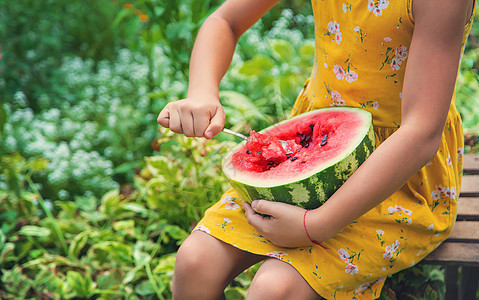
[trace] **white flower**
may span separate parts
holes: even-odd
[[[405,46],[399,45],[395,50],[395,52],[396,58],[401,59],[399,60],[403,61],[407,58],[408,54],[407,49]]]
[[[395,213],[400,211],[400,206],[399,208],[396,204],[393,208],[391,205],[388,209],[388,212],[391,214]]]
[[[390,37],[386,37],[385,36],[384,41],[388,43],[391,42],[392,39]]]
[[[347,8],[346,4],[343,3],[342,9],[343,7],[343,12],[346,13],[347,12]]]
[[[413,219],[409,218],[406,223],[409,225],[413,224],[412,223],[412,220]]]
[[[390,65],[392,69],[392,70],[396,71],[400,69],[400,64],[401,66],[402,62],[400,59],[394,58],[393,58]]]
[[[359,32],[360,29],[359,26],[356,26],[354,29],[355,32]]]
[[[464,148],[460,147],[459,147],[457,151],[457,160],[460,160],[462,155],[464,154]]]
[[[345,272],[349,274],[354,275],[358,273],[358,267],[355,265],[351,263],[349,263],[345,268]]]
[[[289,255],[286,252],[282,251],[274,251],[272,252],[265,253],[266,256],[272,257],[280,259],[283,256]]]
[[[234,197],[230,196],[226,196],[222,198],[221,203],[223,204],[228,202]]]
[[[405,208],[401,208],[402,211],[407,215],[411,215],[412,214],[412,210],[407,209]]]
[[[337,44],[339,45],[341,43],[342,39],[342,33],[339,31],[335,33],[335,39]]]
[[[231,223],[232,221],[228,218],[224,218],[224,222],[227,223]]]
[[[339,65],[335,64],[333,67],[333,71],[335,74],[337,79],[340,80],[344,79],[345,73],[344,69]]]
[[[450,193],[449,197],[452,199],[455,199],[456,197],[456,191],[455,187],[451,187],[450,189]]]
[[[376,230],[376,233],[379,235],[383,235],[384,233],[384,231],[382,230]]]
[[[396,240],[391,246],[392,251],[395,252],[398,248],[400,243],[399,240]]]
[[[433,224],[432,224],[428,226],[428,230],[432,230],[433,228]]]
[[[452,165],[452,160],[450,155],[450,153],[446,159],[446,162],[448,166],[451,165]]]
[[[380,0],[378,4],[378,8],[383,9],[387,8],[389,4],[388,0]]]
[[[377,101],[373,103],[372,106],[376,111],[379,107],[379,105]]]
[[[436,201],[440,199],[441,194],[438,190],[434,190],[431,194],[431,196],[432,200]]]
[[[328,68],[328,66],[326,62],[324,64],[325,69],[326,68]]]
[[[339,22],[338,24],[335,20],[334,22],[334,28],[335,32],[339,32],[340,30],[339,25],[340,27]]]
[[[382,9],[378,8],[379,7],[375,7],[373,10],[374,15],[377,16],[383,15],[382,14]]]
[[[193,230],[197,230],[208,233],[209,234],[210,234],[210,230],[205,226],[203,225],[199,225]]]
[[[338,252],[340,258],[343,262],[348,263],[349,261],[350,256],[348,252],[345,249],[341,248]]]
[[[238,209],[240,206],[238,204],[233,201],[231,201],[229,202],[225,205],[226,210],[227,209],[235,210]]]
[[[333,22],[329,22],[328,25],[328,31],[331,33],[335,33],[335,27]]]
[[[350,83],[357,80],[358,78],[358,74],[354,71],[351,70],[347,72],[346,77],[345,79]]]
[[[387,246],[385,249],[385,251],[383,255],[383,260],[387,260],[391,258],[393,254],[393,252],[390,246]]]
[[[337,101],[341,99],[341,97],[340,93],[336,91],[332,91],[331,94],[332,99],[335,101]]]
[[[373,11],[375,7],[374,0],[368,0],[368,8],[370,12],[374,12]]]

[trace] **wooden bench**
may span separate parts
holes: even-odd
[[[464,173],[462,187],[458,201],[458,213],[455,226],[450,237],[428,256],[423,261],[424,263],[440,265],[445,265],[446,296],[446,300],[463,300],[476,299],[476,295],[479,281],[479,155],[469,155],[464,156]]]

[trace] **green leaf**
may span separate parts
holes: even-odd
[[[122,281],[122,274],[117,270],[108,270],[103,273],[97,277],[98,290],[99,289],[114,289],[120,285]]]
[[[140,283],[141,284],[136,285],[135,290],[136,293],[141,296],[147,296],[151,295],[155,293],[154,289],[152,285],[148,280],[145,280]]]
[[[50,229],[42,227],[30,225],[26,225],[21,228],[18,233],[21,235],[27,236],[44,237],[48,237],[51,233]]]
[[[166,28],[166,35],[167,39],[172,40],[187,39],[196,25],[190,21],[188,20],[183,20],[176,23],[169,23]]]
[[[259,56],[256,56],[252,59],[243,63],[243,65],[239,68],[238,72],[243,75],[248,76],[259,75],[269,71],[275,64],[273,60],[265,56],[257,55]]]
[[[314,58],[315,46],[314,41],[306,41],[300,46],[299,50],[299,54],[302,60],[307,61],[313,60]]]
[[[133,256],[134,256],[135,264],[138,267],[144,266],[145,265],[151,261],[151,256],[148,254],[139,250],[135,249]]]
[[[148,211],[143,205],[136,203],[128,203],[122,208],[125,210],[127,210],[142,214],[144,215],[148,213]]]
[[[102,198],[101,200],[101,204],[99,208],[99,210],[109,217],[114,218],[115,217],[117,212],[124,204],[120,203],[120,198],[119,191],[120,190],[116,189],[106,193]]]
[[[89,275],[84,273],[80,273],[75,271],[68,271],[66,277],[68,286],[69,286],[74,296],[81,297],[85,298],[88,297],[91,291],[92,287],[92,283],[91,279]]]
[[[77,204],[78,208],[84,211],[91,212],[91,211],[95,211],[97,207],[97,200],[96,198],[92,196],[88,197],[84,196],[76,196],[75,199],[75,203]]]
[[[176,225],[167,225],[165,229],[165,232],[169,234],[172,238],[176,240],[182,241],[190,234],[184,230],[180,227]]]
[[[269,44],[271,51],[273,57],[281,62],[287,63],[292,61],[291,60],[295,57],[295,50],[290,43],[285,40],[279,39],[273,39],[269,41]]]
[[[6,124],[7,120],[7,115],[3,104],[1,105],[0,106],[0,134],[1,136],[4,132],[4,125]]]
[[[89,235],[89,231],[84,231],[86,232],[82,232],[74,237],[70,244],[69,249],[69,254],[71,257],[78,258],[81,251],[86,245],[88,241]]]
[[[113,223],[113,226],[112,226],[115,231],[119,231],[130,230],[134,229],[135,225],[135,220],[129,219],[131,220],[124,220]]]

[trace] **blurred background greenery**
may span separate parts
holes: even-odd
[[[166,103],[183,98],[186,93],[189,57],[196,34],[203,21],[223,1],[215,0],[93,0],[57,1],[16,0],[0,1],[0,298],[31,298],[54,299],[77,298],[110,299],[171,299],[171,280],[176,250],[209,205],[217,200],[228,185],[221,173],[221,157],[236,141],[220,133],[212,142],[176,135],[157,127],[156,116]],[[293,102],[309,73],[313,58],[313,21],[310,3],[305,0],[287,0],[280,3],[240,39],[232,66],[222,82],[220,96],[227,115],[227,127],[242,132],[263,128],[287,117]],[[479,25],[474,24],[465,52],[457,87],[457,106],[463,118],[468,152],[478,152],[479,117],[478,50]],[[441,267],[420,265],[391,277],[381,298],[389,299],[393,291],[402,299],[417,297],[433,298],[444,294],[444,275]],[[255,266],[238,277],[227,290],[227,299],[243,299],[255,270]]]

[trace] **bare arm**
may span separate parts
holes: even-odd
[[[406,183],[408,179],[433,158],[439,147],[445,122],[450,105],[458,68],[464,25],[470,14],[470,0],[418,0],[414,2],[415,27],[409,53],[402,96],[402,119],[400,128],[375,150],[368,159],[324,205],[308,214],[308,228],[313,239],[324,241],[330,238],[357,218],[383,201]]]
[[[222,6],[206,19],[199,32],[192,53],[189,72],[189,85],[187,99],[169,103],[158,116],[158,124],[168,128],[177,133],[183,133],[187,136],[194,136],[211,138],[219,132],[224,127],[224,112],[219,101],[218,90],[220,82],[230,65],[236,44],[240,36],[280,0],[227,0]]]

